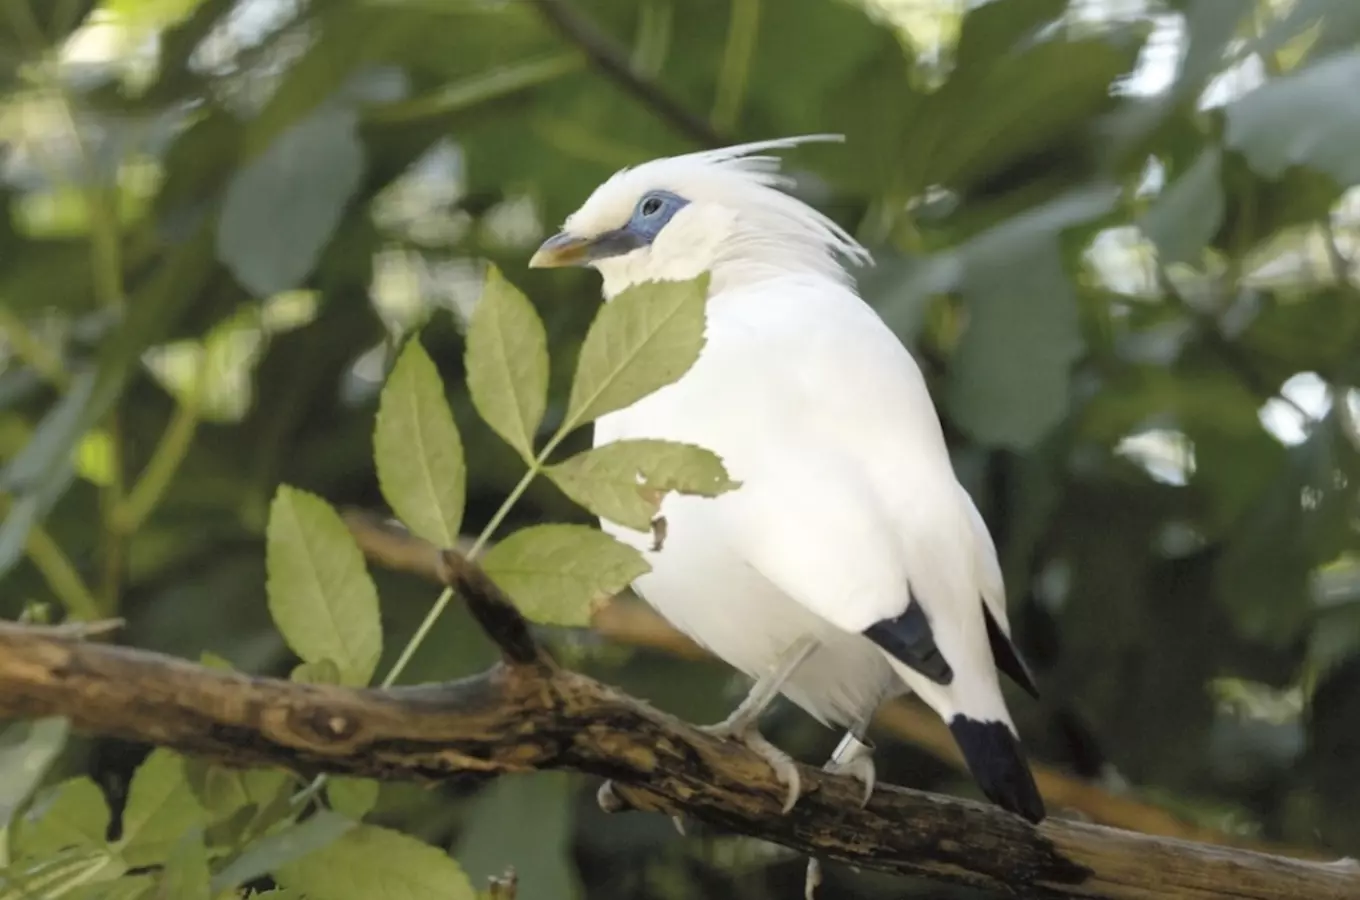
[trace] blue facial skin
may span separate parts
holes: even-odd
[[[669,191],[655,190],[647,193],[639,201],[629,221],[621,228],[602,234],[591,242],[589,258],[595,260],[624,254],[651,244],[663,228],[689,201]]]

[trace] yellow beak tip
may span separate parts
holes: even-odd
[[[532,256],[527,265],[531,268],[555,268],[579,265],[585,263],[590,245],[587,240],[563,233],[554,236],[545,241]]]

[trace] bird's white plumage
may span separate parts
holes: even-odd
[[[661,160],[621,172],[604,184],[566,224],[566,231],[586,238],[622,226],[645,191],[664,188],[689,201],[645,248],[596,262],[610,297],[635,282],[712,275],[705,346],[696,365],[679,381],[597,423],[595,443],[642,437],[682,440],[716,451],[742,488],[713,499],[670,495],[663,504],[668,536],[660,552],[651,552],[651,537],[605,522],[604,528],[645,552],[653,570],[636,583],[640,593],[675,625],[747,675],[759,678],[799,637],[814,635],[822,645],[791,677],[783,693],[821,721],[861,726],[882,699],[910,687],[946,718],[961,711],[974,720],[1011,723],[1001,697],[983,612],[983,600],[1007,629],[1000,572],[990,537],[971,500],[956,480],[932,403],[914,359],[856,292],[840,260],[866,261],[865,250],[827,219],[781,191],[776,161],[747,154],[793,143],[780,141]],[[902,615],[914,595],[924,608],[938,648],[955,672],[950,686],[936,684],[882,651],[859,633],[876,622]]]

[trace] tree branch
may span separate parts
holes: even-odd
[[[595,66],[694,141],[706,147],[719,147],[728,143],[706,120],[690,111],[658,85],[636,71],[626,56],[595,24],[575,10],[566,0],[531,0],[543,17],[569,42],[581,48]]]
[[[1031,761],[1038,788],[1051,808],[1075,811],[1095,823],[1158,836],[1223,845],[1305,859],[1322,858],[1315,849],[1299,847],[1281,847],[1185,821],[1173,813],[1130,796],[1118,794],[1049,766]],[[344,512],[346,524],[369,560],[390,569],[405,572],[439,584],[444,583],[439,566],[440,553],[432,545],[371,512],[351,509]],[[710,655],[645,605],[636,601],[618,599],[599,610],[592,619],[592,630],[609,639],[691,660],[711,659]],[[961,754],[944,724],[912,697],[883,704],[875,718],[875,726],[945,762],[961,772],[968,771]]]
[[[477,677],[451,683],[384,690],[358,690],[253,677],[208,668],[150,652],[74,640],[48,628],[0,624],[0,717],[66,716],[80,730],[165,746],[242,765],[281,765],[306,773],[321,771],[386,779],[478,779],[536,769],[567,769],[614,779],[622,798],[639,809],[689,816],[719,827],[773,841],[802,852],[869,868],[1044,897],[1166,897],[1340,900],[1360,893],[1360,868],[1353,863],[1322,864],[1144,836],[1095,826],[1051,820],[1038,829],[994,807],[883,785],[861,810],[857,783],[807,768],[801,770],[806,793],[790,815],[779,814],[784,790],[763,761],[739,744],[721,741],[586,677],[543,662],[504,663]],[[506,656],[518,656],[526,629],[507,628],[500,622]],[[495,591],[470,599],[475,609],[504,607]]]

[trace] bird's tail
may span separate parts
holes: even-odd
[[[975,720],[958,713],[949,720],[949,727],[963,754],[970,772],[986,797],[999,806],[1036,824],[1045,818],[1046,811],[1019,741],[1008,722]]]
[[[948,724],[973,777],[986,797],[997,805],[1034,823],[1046,818],[1045,808],[1008,712],[994,673],[981,673],[973,669],[954,667],[947,672],[947,677],[930,678],[890,655],[889,662],[912,690]]]

